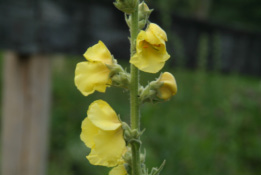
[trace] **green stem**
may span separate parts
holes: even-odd
[[[131,128],[134,129],[140,130],[140,108],[139,110],[140,105],[138,96],[139,76],[139,72],[137,68],[133,65],[131,64],[130,68],[131,70],[131,75],[130,96],[130,105],[131,111],[130,109],[131,115]],[[139,1],[135,10],[131,15],[131,26],[130,30],[131,38],[131,56],[135,55],[136,49],[136,48],[135,44],[137,36],[139,32],[138,21],[138,7]],[[132,175],[141,175],[140,151],[140,147],[139,143],[133,142],[131,143],[132,155]]]
[[[138,92],[139,76],[139,72],[137,68],[133,65],[131,64],[130,68],[131,72],[130,98],[131,112],[131,128],[134,129],[139,129],[139,105]],[[136,16],[138,16],[138,10],[132,14],[132,26],[130,30],[131,30],[131,55],[132,57],[135,53],[136,52],[135,43],[138,33],[138,17],[136,20]]]

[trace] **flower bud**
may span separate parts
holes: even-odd
[[[143,134],[145,130],[139,131],[136,129],[131,129],[129,125],[127,123],[123,122],[122,123],[122,128],[124,132],[124,138],[127,143],[136,142],[136,143],[141,144],[141,140],[140,142],[139,137]]]
[[[132,139],[132,135],[130,126],[126,123],[124,122],[122,122],[122,126],[124,133],[124,138],[126,142],[127,140],[127,142]]]
[[[139,4],[139,27],[140,29],[144,28],[147,23],[148,20],[150,15],[153,10],[150,10],[146,3],[144,2],[143,2]]]
[[[151,82],[144,88],[140,88],[139,95],[140,93],[139,97],[140,95],[140,101],[144,103],[145,102],[159,102],[160,100],[157,96],[157,89],[158,89],[164,84],[161,82],[159,82],[156,80]]]
[[[167,72],[164,72],[160,77],[158,80],[158,81],[163,83],[163,85],[158,89],[157,96],[161,99],[166,100],[170,99],[170,97],[175,95],[177,92],[177,86],[176,81],[174,77],[171,73]]]
[[[131,14],[135,9],[138,2],[137,0],[116,0],[116,2],[114,2],[115,7],[121,11],[127,14]]]
[[[171,99],[169,98],[177,93],[177,88],[176,81],[174,77],[171,73],[167,72],[165,72],[156,80],[151,82],[144,88],[140,88],[140,90],[139,94],[141,102],[159,102],[163,100],[166,100]]]
[[[144,153],[140,153],[140,161],[143,163],[145,163],[146,157],[146,149],[144,149]]]
[[[106,65],[110,71],[110,75],[109,76],[111,80],[111,85],[113,86],[125,88],[127,89],[129,87],[130,83],[130,74],[125,71],[121,66],[122,65],[117,64],[116,60],[115,59],[114,64],[110,65]]]
[[[130,126],[126,123],[124,122],[122,122],[122,126],[123,130],[131,130]]]
[[[126,24],[127,24],[130,29],[132,25],[131,22],[131,15],[126,15],[125,13],[125,18]]]
[[[130,147],[127,147],[127,151],[126,152],[123,156],[124,163],[125,162],[128,164],[132,164],[132,153]]]

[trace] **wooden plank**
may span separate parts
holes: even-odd
[[[2,129],[3,133],[2,138],[2,175],[44,175],[46,167],[48,132],[48,125],[50,106],[50,59],[46,59],[45,56],[39,55],[28,56],[24,55],[18,55],[13,52],[6,52],[4,56],[4,66],[3,89],[3,108]]]

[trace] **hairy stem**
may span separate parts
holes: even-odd
[[[139,76],[139,72],[137,68],[133,65],[131,63],[130,67],[131,71],[131,76],[130,97],[130,105],[131,111],[130,109],[131,115],[131,120],[130,118],[131,124],[131,128],[134,129],[140,130],[140,104],[138,96]],[[131,15],[131,26],[130,30],[131,40],[131,56],[135,55],[136,49],[136,44],[135,44],[137,36],[139,32],[138,21],[138,3],[135,10]],[[131,142],[132,156],[132,175],[141,175],[140,153],[140,147],[139,143],[135,142],[133,142],[132,144]]]

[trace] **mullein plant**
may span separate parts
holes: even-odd
[[[112,167],[108,175],[159,175],[165,163],[165,161],[157,168],[148,169],[145,164],[145,158],[146,154],[140,151],[142,142],[140,138],[144,130],[140,130],[140,106],[144,103],[148,102],[152,103],[159,102],[163,102],[168,100],[177,93],[177,86],[174,76],[168,72],[163,73],[154,81],[149,82],[144,88],[139,82],[139,71],[156,74],[163,68],[165,63],[170,57],[166,50],[166,46],[167,36],[164,30],[156,24],[148,21],[149,17],[152,11],[145,3],[138,0],[116,0],[115,6],[124,13],[126,22],[130,29],[130,73],[121,67],[102,41],[87,49],[84,55],[86,60],[77,64],[75,72],[75,84],[79,91],[85,96],[87,96],[97,91],[105,93],[106,88],[113,86],[129,90],[130,96],[130,125],[122,121],[119,116],[107,102],[99,99],[91,103],[87,111],[87,116],[83,121],[81,126],[82,130],[80,138],[91,151],[87,158],[92,165]]]

